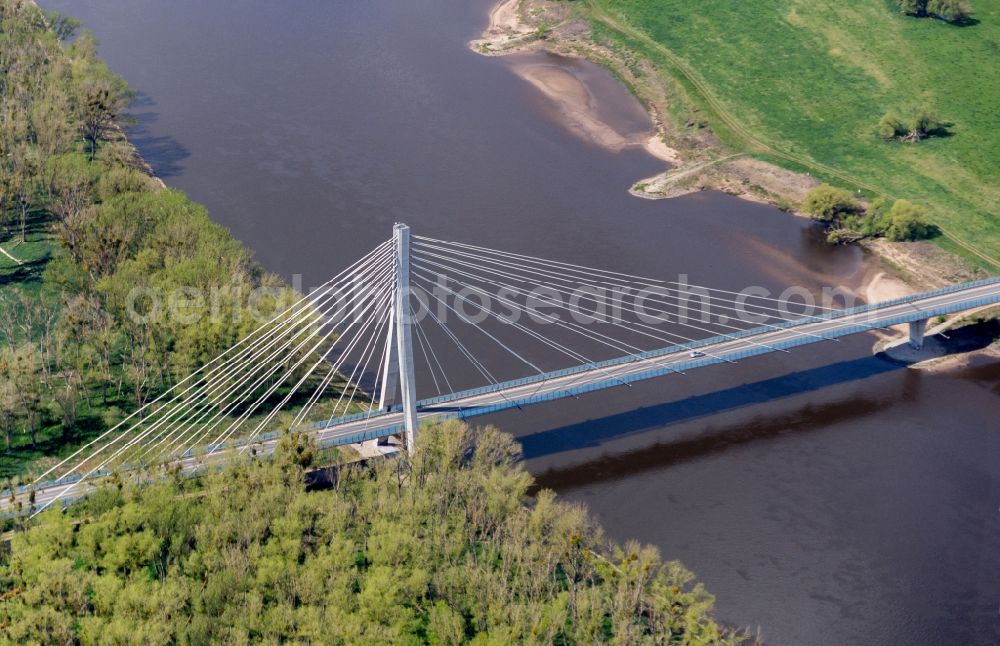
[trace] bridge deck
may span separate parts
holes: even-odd
[[[886,326],[927,319],[1000,302],[1000,278],[992,278],[889,301],[782,324],[763,327],[598,363],[585,365],[425,400],[418,403],[419,420],[458,418],[465,419],[498,411],[568,397],[673,373],[683,372],[718,363],[736,361],[760,354],[833,339]],[[321,446],[352,444],[402,432],[403,414],[398,408],[370,416],[356,415],[310,429]],[[72,480],[66,479],[36,486],[36,505],[45,504]],[[218,451],[212,455],[207,465],[192,456],[179,461],[187,471],[224,463],[228,451]],[[272,433],[259,438],[258,454],[267,455],[277,443],[277,434]],[[692,357],[689,353],[696,350],[702,356]],[[0,501],[1,510],[7,501]]]
[[[420,419],[470,418],[510,408],[563,398],[723,362],[736,361],[760,354],[833,339],[882,327],[932,318],[1000,302],[1000,278],[993,278],[884,302],[775,326],[756,328],[745,332],[708,338],[694,343],[680,345],[594,364],[590,364],[421,401],[418,414]],[[360,416],[316,429],[317,439],[324,445],[348,444],[377,438],[401,432],[402,415],[395,410],[365,419]],[[688,353],[695,350],[705,356],[691,357]]]

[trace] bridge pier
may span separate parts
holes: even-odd
[[[922,320],[914,321],[909,323],[909,346],[915,350],[919,350],[923,347],[925,331],[926,331],[927,319],[920,319]]]

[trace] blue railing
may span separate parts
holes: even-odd
[[[678,344],[659,349],[571,367],[430,398],[418,401],[418,407],[426,407],[499,391],[513,387],[546,381],[550,379],[633,362],[640,361],[726,342],[728,340],[744,338],[822,321],[826,321],[912,302],[1000,282],[1000,277],[992,277],[881,302],[821,314],[790,321],[775,323],[698,340],[683,344]],[[974,307],[964,303],[957,311]],[[924,318],[930,318],[939,314],[925,314]],[[890,325],[882,321],[879,326]]]
[[[583,385],[461,410],[434,412],[433,406],[561,377],[664,356],[729,341],[823,321],[827,321],[913,302],[983,286],[1000,283],[1000,277],[992,277],[880,302],[762,326],[599,362],[581,365],[422,400],[418,402],[418,407],[440,419],[473,417],[516,407],[573,396],[667,374],[763,354],[776,349],[787,349],[825,339],[837,338],[881,327],[921,320],[1000,302],[1000,295],[979,298],[927,310],[921,310],[880,320],[877,325],[869,324],[854,325],[827,331],[820,335],[800,337],[703,357],[628,375],[622,375]],[[358,443],[399,433],[404,429],[400,423],[384,427],[368,429],[323,440],[318,444],[323,447]],[[364,412],[343,416],[330,421],[311,424],[310,429],[321,430],[368,418],[374,422],[389,413],[401,411],[401,405],[394,405],[388,411]],[[81,476],[73,475],[35,485],[23,485],[16,488],[19,494],[38,489],[69,485],[80,480]],[[254,438],[253,443],[270,441],[279,438],[280,432],[270,432]],[[109,475],[110,471],[102,470],[94,473],[97,477]],[[233,445],[244,446],[248,440],[237,440]],[[222,447],[218,445],[204,450]]]

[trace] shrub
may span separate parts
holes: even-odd
[[[890,140],[905,135],[906,129],[901,118],[897,113],[890,111],[885,114],[880,120],[877,127],[877,131],[880,137],[886,140]]]
[[[880,120],[877,127],[877,132],[882,138],[887,140],[898,139],[902,141],[915,142],[933,136],[943,136],[947,134],[948,123],[940,119],[928,110],[921,109],[913,112],[912,116],[902,117],[896,112],[890,109]]]
[[[921,16],[926,15],[927,3],[928,0],[898,0],[899,7],[906,15]]]
[[[135,193],[149,191],[155,187],[155,183],[149,176],[133,168],[122,165],[111,165],[100,177],[97,184],[97,191],[99,199],[105,202],[125,193]]]
[[[929,0],[927,3],[927,14],[944,20],[953,23],[961,23],[969,20],[972,14],[972,8],[968,3],[963,0]]]
[[[809,191],[803,204],[803,208],[811,217],[822,222],[831,223],[846,215],[857,213],[861,209],[860,205],[850,192],[826,184],[822,184]]]
[[[889,224],[885,231],[886,238],[893,241],[905,241],[921,239],[928,237],[932,234],[933,228],[928,222],[926,208],[906,200],[897,200],[888,213]]]
[[[906,200],[899,200],[892,204],[885,198],[875,199],[864,212],[847,192],[824,185],[816,188],[812,208],[821,216],[813,215],[827,224],[827,241],[832,244],[843,244],[855,242],[866,238],[883,237],[893,241],[904,241],[922,239],[934,235],[936,230],[928,221],[925,209]],[[846,205],[854,203],[854,210],[848,210]]]
[[[971,5],[964,0],[898,0],[898,5],[903,13],[918,17],[934,17],[952,23],[963,23],[969,20],[973,12]]]

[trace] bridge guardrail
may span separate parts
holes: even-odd
[[[1000,277],[991,277],[889,300],[806,317],[792,321],[786,321],[715,336],[635,354],[534,375],[426,399],[417,402],[418,408],[493,392],[505,389],[578,373],[638,361],[646,360],[712,345],[729,340],[743,338],[798,326],[823,320],[831,320],[955,292],[1000,282]]]
[[[687,362],[683,362],[669,368],[653,368],[649,370],[629,375],[620,375],[613,378],[549,392],[515,400],[505,400],[455,411],[444,411],[434,415],[441,419],[474,417],[520,406],[563,398],[603,389],[618,384],[638,381],[680,370],[686,370],[720,363],[727,360],[738,360],[770,352],[769,348],[751,347]],[[931,317],[996,303],[996,298],[982,298],[961,304],[928,310],[926,314]],[[846,336],[871,329],[869,325],[853,325],[832,331],[831,338]],[[815,342],[809,339],[796,338],[772,344],[772,347],[786,349]],[[913,320],[913,314],[886,319],[885,325],[893,325]]]
[[[831,320],[983,286],[1000,283],[1000,277],[991,277],[889,300],[753,328],[650,351],[567,368],[431,398],[417,402],[418,407],[424,407],[587,371],[656,358],[726,341],[798,326],[823,320]],[[320,442],[320,447],[361,442],[400,432],[402,424],[389,427],[369,430]],[[471,408],[458,412],[444,412],[437,414],[444,418],[469,417],[509,408],[516,405],[506,401],[484,407]],[[70,485],[80,480],[81,476],[76,474],[53,480],[16,487],[17,495],[40,489]],[[362,412],[334,419],[332,423],[314,423],[307,428],[318,430],[367,418],[374,419],[386,415],[385,410],[373,413]],[[921,312],[928,318],[994,303],[996,299],[974,299],[968,303]],[[637,374],[643,375],[654,371],[657,375],[718,363],[722,360],[707,356],[699,361],[682,363]],[[539,402],[564,397],[565,393],[580,394],[609,386],[608,380],[540,396]],[[721,355],[730,359],[743,358],[769,352],[769,348],[751,348]],[[872,329],[870,325],[856,325],[830,332],[830,339]],[[786,349],[813,341],[796,339],[770,345]],[[269,432],[254,438],[252,443],[271,441],[280,437],[280,432]],[[881,322],[880,327],[906,322],[913,316],[906,316]],[[615,383],[640,380],[629,375],[609,380]],[[112,472],[102,468],[94,473],[98,477],[108,476]],[[242,439],[234,442],[234,446],[245,446],[249,441]],[[402,407],[398,404],[391,407],[389,412],[398,412]],[[9,496],[9,490],[4,490],[0,495]],[[530,398],[519,402],[530,403],[534,401]]]

